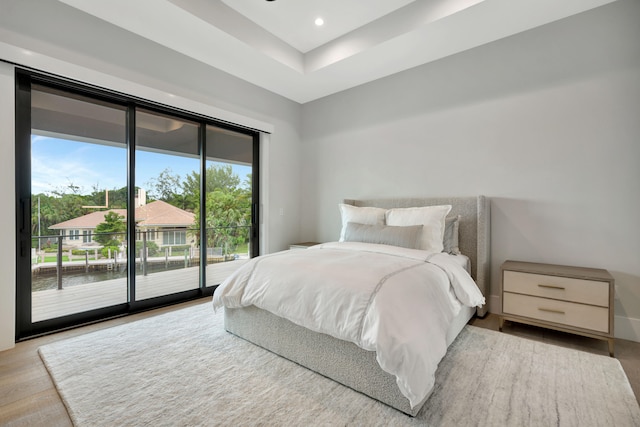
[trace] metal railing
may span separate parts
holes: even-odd
[[[127,255],[129,248],[126,239],[126,233],[93,233],[88,234],[33,236],[32,251],[32,278],[36,275],[51,275],[55,272],[57,290],[63,289],[63,277],[65,271],[88,274],[96,270],[119,270],[127,267]],[[136,252],[136,269],[143,275],[147,275],[151,271],[185,268],[197,265],[202,261],[199,229],[172,228],[174,229],[144,230],[136,230],[136,243],[133,247]],[[207,228],[206,233],[206,247],[203,260],[207,263],[231,261],[240,257],[249,257],[250,250],[249,246],[251,226]],[[106,235],[120,243],[119,246],[105,246],[94,241],[94,237]],[[166,233],[173,233],[172,243],[164,244]],[[176,244],[176,235],[180,236]]]

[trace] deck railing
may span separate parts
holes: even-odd
[[[32,246],[32,280],[42,282],[33,289],[44,286],[48,289],[53,289],[53,276],[55,275],[55,289],[63,289],[65,273],[76,276],[84,274],[94,282],[110,279],[107,277],[100,279],[96,273],[101,271],[126,273],[128,246],[125,233],[94,233],[82,235],[54,235],[34,237]],[[200,234],[198,229],[175,228],[155,230],[137,230],[134,250],[136,251],[135,266],[137,274],[146,275],[151,272],[189,267],[199,265],[201,261]],[[207,264],[223,262],[249,257],[250,226],[228,227],[207,228],[206,233],[207,245],[204,256]],[[95,242],[94,238],[100,235],[109,235],[113,241],[117,241],[120,245],[107,247]],[[170,237],[171,244],[164,244],[166,237]]]

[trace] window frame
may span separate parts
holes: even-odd
[[[127,111],[126,118],[128,162],[128,209],[132,212],[135,205],[135,116],[138,108],[197,122],[199,126],[199,142],[201,187],[200,196],[201,215],[199,224],[201,235],[205,232],[206,208],[204,186],[206,179],[206,126],[211,125],[252,136],[253,144],[252,183],[252,206],[250,244],[252,257],[259,255],[260,155],[260,134],[258,130],[126,94],[35,70],[19,67],[15,67],[16,107],[15,127],[16,137],[16,341],[20,341],[34,336],[109,318],[114,316],[131,314],[148,309],[181,302],[213,294],[216,286],[206,286],[206,248],[203,244],[200,251],[200,283],[197,289],[140,301],[135,300],[135,251],[129,251],[128,292],[128,303],[84,312],[34,323],[31,320],[31,287],[30,230],[25,225],[31,214],[31,156],[30,149],[31,127],[31,85],[36,84],[54,88],[100,101],[123,106]],[[93,241],[93,233],[88,229],[85,234],[77,230],[60,230],[63,239],[76,241],[85,238]],[[127,222],[127,240],[136,241],[135,215],[129,214]],[[153,234],[155,241],[162,230],[154,229]],[[186,229],[183,233],[186,243]]]

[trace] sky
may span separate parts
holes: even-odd
[[[31,153],[32,181],[32,194],[44,193],[49,194],[53,191],[68,191],[68,185],[80,186],[79,194],[90,194],[96,187],[98,190],[123,188],[126,184],[126,148],[32,135]],[[193,171],[199,170],[199,159],[148,152],[136,151],[136,172],[135,185],[150,192],[149,183],[168,167],[173,175],[180,175],[183,179]],[[234,172],[244,182],[247,174],[251,173],[251,166],[231,165]]]

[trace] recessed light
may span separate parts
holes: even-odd
[[[320,17],[319,17],[315,19],[315,25],[318,26],[322,26],[324,24],[324,20]]]

